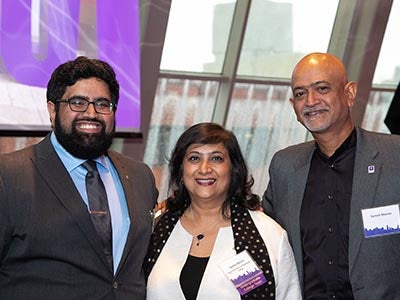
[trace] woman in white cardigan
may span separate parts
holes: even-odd
[[[253,178],[248,176],[248,171],[237,140],[233,133],[214,123],[201,123],[191,127],[181,135],[173,151],[169,164],[171,197],[167,200],[167,211],[158,222],[153,233],[144,267],[147,278],[147,300],[175,299],[199,300],[220,299],[301,299],[298,277],[293,255],[286,233],[278,224],[260,210],[259,197],[251,192]],[[249,254],[250,259],[242,259],[243,250]],[[239,269],[234,267],[241,264],[246,268]],[[248,279],[237,283],[245,275]]]

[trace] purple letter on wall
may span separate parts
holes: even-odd
[[[40,25],[40,49],[38,54],[32,41],[32,0],[1,0],[1,32],[0,53],[5,67],[12,78],[18,83],[45,88],[53,70],[60,64],[75,58],[78,54],[78,32],[85,33],[79,23],[80,9],[81,0],[55,0],[39,1],[41,6],[39,15]],[[117,130],[131,130],[140,128],[140,78],[139,27],[138,4],[137,0],[120,0],[116,2],[112,0],[97,1],[97,25],[97,42],[97,48],[98,58],[107,61],[115,70],[121,87],[119,104],[117,112]]]

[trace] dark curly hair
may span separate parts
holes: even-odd
[[[190,197],[182,179],[183,173],[183,162],[187,149],[193,144],[217,144],[222,143],[229,154],[231,165],[230,183],[227,198],[224,202],[222,208],[222,212],[225,217],[228,217],[228,211],[231,201],[235,201],[239,205],[252,210],[260,209],[260,199],[258,195],[252,193],[251,188],[254,183],[253,177],[248,175],[248,170],[236,137],[232,132],[225,129],[217,123],[206,122],[194,125],[186,130],[179,138],[172,152],[169,162],[169,189],[172,194],[167,201],[167,206],[171,211],[184,210],[190,203]]]
[[[78,80],[95,77],[100,79],[107,83],[111,96],[111,101],[116,105],[118,104],[119,96],[119,84],[116,78],[116,75],[112,67],[106,62],[96,59],[91,59],[84,56],[78,56],[75,60],[64,63],[57,67],[52,74],[47,86],[47,92],[46,94],[47,102],[51,101],[51,102],[55,103],[55,101],[61,99],[65,92],[67,87],[75,84]]]

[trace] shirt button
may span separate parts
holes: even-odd
[[[328,195],[328,199],[331,200],[333,199],[333,196],[332,195]]]
[[[333,169],[334,168],[334,164],[330,164],[329,167]]]
[[[328,264],[331,265],[335,264],[334,263],[334,261],[332,260],[328,260]]]
[[[334,232],[334,228],[333,227],[329,227],[328,230],[329,233],[333,233]]]
[[[331,294],[331,298],[334,299],[336,299],[336,295],[335,294]]]
[[[118,289],[118,282],[114,281],[116,282],[112,282],[114,283],[112,285],[114,289]]]

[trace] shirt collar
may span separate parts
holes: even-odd
[[[336,150],[331,157],[327,157],[320,149],[317,143],[316,144],[316,151],[320,156],[326,160],[333,161],[335,160],[347,151],[353,149],[356,145],[357,136],[356,135],[356,129],[354,128],[347,138],[345,140]]]

